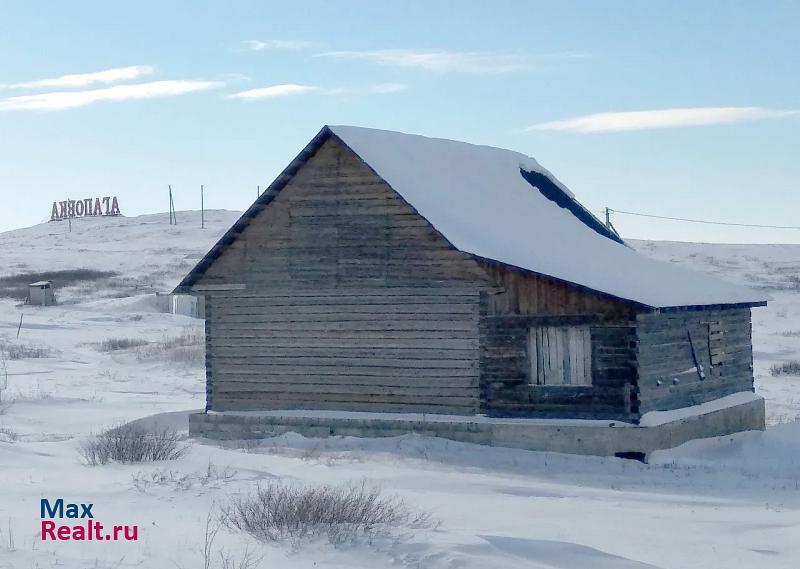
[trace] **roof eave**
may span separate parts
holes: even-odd
[[[658,310],[658,307],[653,306],[637,301],[621,297],[577,283],[514,265],[508,263],[467,252],[471,257],[480,262],[490,264],[499,265],[518,272],[542,278],[559,283],[568,285],[582,291],[596,296],[600,296],[617,302],[629,305],[636,309],[650,311]]]
[[[760,301],[725,303],[701,304],[658,307],[657,310],[663,312],[692,311],[719,309],[744,308],[762,307],[767,306],[768,301],[764,300]]]
[[[566,284],[582,291],[628,305],[640,310],[654,312],[698,311],[702,310],[761,307],[768,305],[766,300],[749,302],[727,303],[719,303],[667,306],[656,306],[631,299],[625,298],[577,283],[507,263],[467,252],[471,257],[480,262],[502,266],[515,271],[547,279],[559,283]]]

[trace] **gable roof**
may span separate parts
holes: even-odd
[[[332,136],[348,147],[457,249],[475,256],[571,283],[617,298],[653,308],[735,304],[756,305],[764,303],[764,297],[751,290],[643,256],[627,246],[579,203],[568,189],[532,158],[509,150],[388,131],[348,126],[330,126],[323,129],[186,277],[176,290],[188,290],[228,243],[232,242],[254,216],[266,206],[325,140]]]

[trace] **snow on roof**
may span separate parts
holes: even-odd
[[[656,308],[720,304],[756,304],[764,302],[765,297],[749,289],[721,281],[709,276],[645,257],[627,246],[600,234],[566,209],[547,198],[523,178],[521,170],[543,174],[571,198],[571,192],[532,158],[518,152],[448,140],[352,126],[330,126],[330,130],[351,149],[459,250],[589,288],[616,297]]]
[[[47,286],[51,284],[51,281],[39,281],[29,284],[29,286]]]

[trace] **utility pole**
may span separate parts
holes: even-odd
[[[260,197],[260,185],[258,185],[257,188],[257,198]]]
[[[605,211],[605,224],[606,228],[620,239],[620,242],[622,242],[622,239],[618,232],[611,222],[610,214],[614,212],[614,210],[606,206]]]
[[[170,217],[170,225],[177,225],[177,221],[175,213],[173,198],[171,187],[169,184],[169,195]]]
[[[202,184],[201,185],[201,228],[204,228],[204,188]]]

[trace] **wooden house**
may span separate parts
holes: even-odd
[[[750,309],[767,303],[755,292],[640,255],[582,206],[552,174],[526,155],[495,148],[365,128],[325,126],[177,287],[176,292],[202,295],[206,301],[207,411],[327,410],[611,420],[637,424],[644,413],[694,406],[753,389]]]

